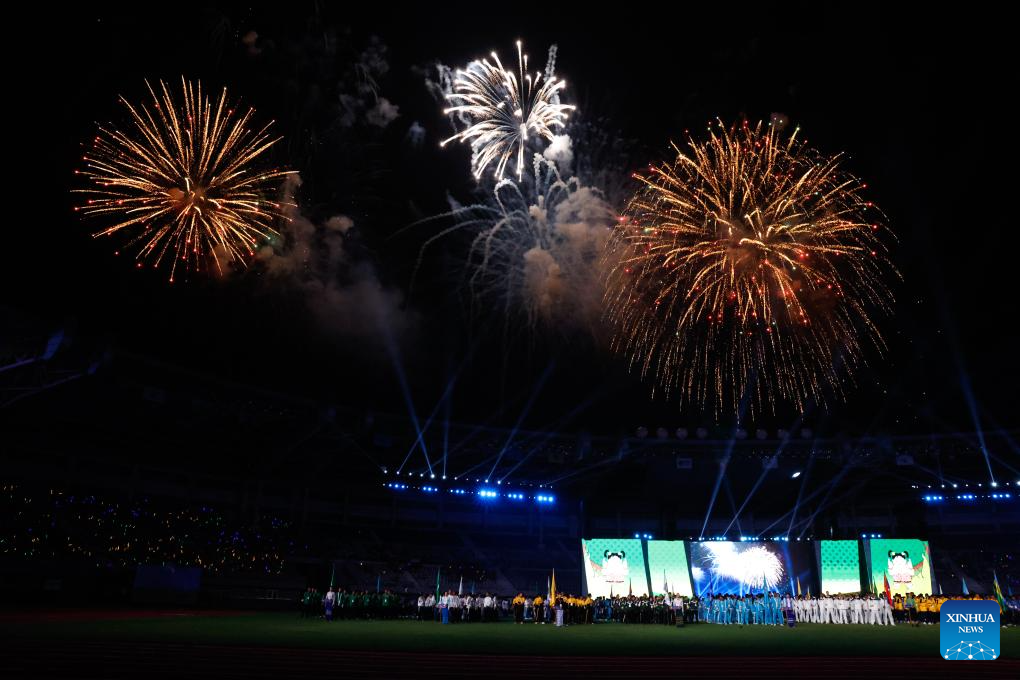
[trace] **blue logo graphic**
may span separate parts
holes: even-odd
[[[949,660],[996,660],[1000,653],[1000,609],[997,602],[989,600],[948,600],[942,604],[940,611],[940,657]]]

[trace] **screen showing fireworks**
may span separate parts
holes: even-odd
[[[932,593],[930,549],[928,542],[920,539],[870,539],[866,544],[866,549],[870,557],[870,569],[872,586],[877,593],[884,593],[886,580],[892,595],[904,595],[910,591],[918,595]]]
[[[829,594],[852,593],[857,593],[862,591],[858,540],[821,540],[819,548],[819,553],[821,584],[821,591]]]
[[[783,541],[750,541],[744,542],[707,541],[691,543],[691,572],[696,595],[760,593],[772,591],[781,593],[806,594],[813,590],[813,551],[807,543],[791,543]]]
[[[649,540],[647,544],[648,562],[651,584],[652,595],[659,595],[667,592],[687,596],[692,596],[692,588],[685,541]]]
[[[648,572],[641,539],[582,539],[582,552],[587,592],[594,597],[606,597],[632,594],[636,596],[648,595]]]

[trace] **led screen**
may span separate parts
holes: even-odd
[[[710,594],[735,594],[773,592],[806,594],[813,590],[816,595],[818,590],[813,587],[813,549],[806,543],[791,543],[784,541],[748,541],[744,542],[707,541],[691,543],[691,572],[696,593],[700,596]]]
[[[685,541],[648,540],[647,545],[648,561],[652,593],[658,595],[668,592],[691,597],[692,593]]]
[[[582,554],[587,591],[594,597],[607,597],[611,595],[626,595],[630,593],[636,596],[648,595],[648,576],[641,539],[582,539]]]
[[[870,539],[867,543],[871,561],[870,567],[872,584],[875,593],[883,593],[887,579],[891,595],[913,592],[915,595],[932,594],[932,584],[929,546],[927,541],[916,539]]]
[[[854,540],[821,540],[819,553],[821,581],[821,591],[829,594],[858,593],[862,591],[858,541]]]

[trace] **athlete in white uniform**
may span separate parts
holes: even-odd
[[[887,599],[883,598],[880,600],[879,615],[879,619],[882,625],[895,625],[893,617],[892,607],[891,606]]]

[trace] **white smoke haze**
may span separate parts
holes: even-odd
[[[373,37],[366,48],[360,53],[354,66],[341,80],[340,94],[338,94],[340,113],[337,123],[342,127],[352,127],[361,123],[377,127],[386,127],[399,116],[399,107],[386,98],[379,95],[379,80],[388,73],[387,48],[377,37]]]
[[[480,309],[498,308],[509,320],[516,315],[522,315],[529,326],[547,326],[565,332],[581,329],[594,331],[600,320],[602,292],[600,268],[601,256],[615,218],[615,212],[595,188],[582,186],[576,178],[562,176],[554,162],[535,153],[532,174],[523,182],[507,179],[500,181],[483,202],[463,206],[451,200],[451,211],[434,219],[450,218],[455,222],[426,241],[422,252],[433,242],[456,231],[465,230],[475,234],[469,246],[467,258],[467,286]]]
[[[379,127],[386,127],[399,116],[399,107],[393,104],[386,98],[380,97],[377,101],[375,106],[365,113],[366,123]]]
[[[281,227],[282,237],[280,243],[264,246],[255,257],[276,286],[291,285],[301,292],[309,310],[323,327],[338,336],[354,338],[377,339],[383,332],[399,337],[412,330],[415,324],[414,316],[403,307],[403,294],[398,290],[383,284],[370,263],[356,260],[345,250],[345,239],[355,225],[350,216],[336,215],[319,224],[306,217],[300,210],[296,197],[302,181],[297,173],[288,176],[282,189],[286,220]]]
[[[555,135],[549,145],[543,152],[543,157],[556,163],[561,174],[571,174],[574,158],[571,139],[567,134]]]
[[[411,147],[416,149],[422,146],[426,137],[426,129],[417,121],[413,121],[406,134],[406,138],[407,142]]]

